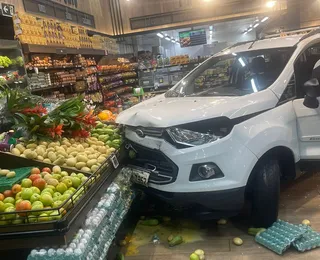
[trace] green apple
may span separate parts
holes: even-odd
[[[51,185],[46,185],[46,188],[50,188],[51,189],[55,192],[55,186]]]
[[[83,183],[87,181],[88,179],[89,178],[85,176],[81,178],[81,182]]]
[[[15,199],[11,197],[8,197],[4,199],[3,202],[4,203],[8,203],[15,204]]]
[[[2,201],[0,201],[0,212],[3,212],[5,209],[5,203]]]
[[[28,223],[34,223],[38,222],[38,218],[36,214],[32,215],[30,215],[26,218],[25,222]]]
[[[72,187],[73,183],[71,179],[72,178],[67,178],[63,180],[62,183],[64,183],[67,187],[68,188]]]
[[[21,198],[22,191],[21,191],[17,193],[15,197],[16,200],[22,199]]]
[[[53,202],[53,199],[51,195],[47,194],[42,194],[40,198],[40,200],[43,204],[45,206],[51,206]]]
[[[32,185],[32,181],[30,179],[26,178],[22,180],[21,185],[22,187],[26,188],[30,188]]]
[[[17,218],[13,220],[12,219],[12,224],[16,225],[24,223],[24,219],[19,217]]]
[[[41,222],[46,222],[50,220],[49,216],[45,213],[43,213],[38,217],[38,221]]]
[[[69,175],[66,171],[62,171],[61,174],[62,178],[63,177],[69,176]]]
[[[49,192],[52,196],[54,193],[53,189],[49,188],[46,188],[40,193],[43,194],[47,192]]]
[[[70,196],[75,192],[70,191],[72,190],[69,190],[65,191],[63,195],[67,195]]]
[[[75,173],[73,173],[69,176],[73,177],[77,177],[77,174]]]
[[[19,203],[24,200],[21,199],[19,199],[15,201],[15,205],[19,204]]]
[[[72,182],[72,186],[75,188],[78,188],[81,184],[81,179],[80,179],[77,177],[73,177],[71,178]]]
[[[59,200],[54,202],[53,201],[52,208],[58,208],[63,202]]]
[[[77,177],[81,180],[82,177],[85,177],[85,175],[81,173],[77,174]]]
[[[62,194],[60,192],[56,192],[53,194],[53,198],[58,197],[60,197]]]
[[[67,190],[73,191],[71,192],[73,193],[77,190],[75,188],[71,187]]]
[[[61,217],[60,212],[58,210],[54,210],[50,215],[51,219],[54,220],[59,220]]]
[[[61,179],[61,175],[59,174],[54,174],[51,176],[55,179],[59,181]]]
[[[35,193],[31,196],[30,201],[32,204],[37,201],[39,201],[41,196],[37,193]]]
[[[59,183],[56,187],[56,191],[61,193],[62,195],[67,189],[67,187],[65,183]],[[72,181],[70,180],[71,181],[71,185],[72,185]]]
[[[4,203],[4,209],[10,208],[11,207],[15,207],[15,205],[11,203]]]
[[[44,208],[43,205],[39,204],[35,204],[37,205],[32,205],[32,211],[42,210]],[[33,212],[33,214],[37,216],[38,215],[42,214],[42,211],[37,211],[39,212]]]
[[[33,193],[40,194],[41,192],[39,188],[33,186],[32,188],[31,186],[31,188],[33,192]]]
[[[70,195],[71,194],[65,194],[61,196],[60,199],[60,200],[64,202],[65,201],[69,199]]]
[[[4,215],[4,218],[7,220],[11,220],[16,218],[16,214],[14,213],[12,214],[8,214]],[[6,208],[4,212],[6,213],[10,212],[14,212],[16,211],[15,207],[10,207]]]
[[[40,201],[34,201],[36,202],[32,203],[32,206],[39,205],[41,205],[43,209],[43,207],[44,207],[42,202]]]
[[[33,194],[33,192],[31,188],[26,188],[22,191],[21,196],[21,198],[24,200],[29,200]]]

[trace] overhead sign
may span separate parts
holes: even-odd
[[[3,3],[1,3],[1,13],[3,16],[12,17],[14,15],[15,11],[15,6],[11,4]]]
[[[205,29],[201,29],[197,30],[180,32],[179,35],[180,41],[180,45],[182,48],[185,47],[189,47],[193,46],[206,44],[207,42],[206,32]]]

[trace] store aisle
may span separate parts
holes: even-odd
[[[191,253],[197,249],[201,249],[205,251],[207,260],[254,260],[258,259],[262,260],[281,259],[320,259],[320,249],[316,249],[305,253],[298,253],[293,249],[289,249],[283,256],[279,256],[255,243],[253,237],[247,234],[247,217],[244,215],[230,219],[225,226],[218,226],[214,223],[208,223],[186,220],[172,220],[173,223],[163,223],[159,226],[149,227],[138,225],[133,235],[129,240],[131,241],[123,251],[126,252],[126,260],[188,260]],[[313,230],[320,231],[320,173],[310,175],[305,175],[295,182],[282,186],[279,218],[295,224],[301,223],[303,219],[310,219]],[[169,247],[166,238],[170,231],[180,233],[187,242],[172,248]],[[232,243],[233,237],[241,237],[245,243],[241,246],[237,246]],[[160,244],[155,244],[151,241],[154,234],[158,235],[160,239]]]

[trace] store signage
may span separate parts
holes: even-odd
[[[185,47],[189,47],[199,45],[207,44],[207,38],[205,29],[200,29],[198,30],[188,31],[180,32],[179,35],[180,41],[180,45],[182,48]]]
[[[10,4],[2,3],[1,4],[1,13],[3,16],[12,17],[14,15],[15,11],[15,6]]]
[[[81,25],[90,27],[95,28],[95,20],[93,15],[87,13],[81,12],[77,10],[56,2],[57,1],[45,0],[23,0],[25,11],[29,13],[43,15],[51,17],[58,19],[70,21]],[[62,3],[65,1],[61,1]],[[69,1],[66,2],[69,3]]]

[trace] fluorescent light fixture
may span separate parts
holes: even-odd
[[[255,82],[255,81],[252,77],[251,82],[252,88],[254,92],[258,92]]]
[[[247,34],[248,33],[247,29],[245,32],[244,30],[244,34]]]
[[[253,29],[254,28],[249,28],[247,32],[251,32]]]
[[[213,31],[213,26],[209,26],[209,30],[212,31]]]
[[[277,1],[269,1],[266,3],[266,7],[271,8],[272,8],[276,5]]]
[[[213,33],[213,31],[210,31],[210,35],[214,34]]]
[[[238,60],[242,66],[243,67],[247,66],[246,65],[242,58],[240,57]]]
[[[164,38],[164,35],[161,33],[157,33],[157,36],[161,38]]]
[[[175,43],[176,42],[174,38],[172,38],[171,41],[173,43]]]
[[[176,41],[176,44],[180,45],[180,42],[178,41]]]
[[[259,23],[258,23],[254,25],[253,28],[255,28],[259,26]]]
[[[254,25],[250,24],[249,28],[254,27],[252,26]]]
[[[167,34],[165,37],[166,40],[171,41],[171,39]]]
[[[269,18],[270,17],[266,17],[261,20],[262,23],[268,20]]]
[[[236,53],[232,53],[233,56],[237,56],[237,54]]]

